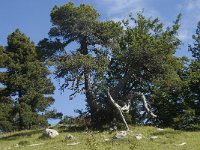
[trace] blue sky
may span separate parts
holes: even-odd
[[[158,17],[166,26],[171,24],[175,20],[178,13],[182,13],[181,28],[179,34],[179,38],[182,40],[183,44],[181,47],[181,51],[177,52],[177,56],[185,56],[183,55],[191,56],[191,54],[187,52],[187,46],[192,43],[191,37],[195,32],[196,27],[199,20],[200,22],[200,0],[75,0],[71,2],[73,2],[77,5],[84,3],[92,5],[101,15],[101,20],[106,20],[111,19],[117,21],[127,18],[129,13],[132,12],[133,14],[144,9],[144,14],[149,17]],[[12,33],[17,27],[33,41],[37,44],[40,40],[48,36],[48,32],[51,26],[50,19],[50,12],[54,5],[60,6],[68,2],[68,0],[0,0],[0,44],[5,46],[7,42],[7,38],[8,34]],[[54,107],[65,115],[74,115],[74,109],[79,108],[77,109],[85,108],[84,96],[80,95],[76,97],[73,101],[69,101],[69,93],[71,92],[66,90],[63,94],[58,90],[59,86],[58,81],[52,80],[57,89],[54,96],[56,100]]]

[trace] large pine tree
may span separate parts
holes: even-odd
[[[188,81],[188,92],[186,93],[187,95],[187,101],[188,112],[185,116],[187,115],[187,118],[183,118],[184,120],[188,120],[187,122],[185,121],[185,124],[191,128],[190,125],[200,128],[199,123],[200,125],[200,22],[198,22],[196,32],[192,37],[194,41],[193,45],[189,45],[189,51],[193,52],[192,53],[193,58],[190,65],[189,65],[187,73]]]
[[[13,130],[14,126],[12,119],[12,115],[14,103],[11,98],[8,91],[3,84],[5,73],[5,63],[7,59],[5,52],[5,50],[3,46],[1,46],[0,49],[0,131],[9,131]]]
[[[3,52],[6,57],[5,61],[2,61],[3,66],[7,69],[2,74],[1,82],[5,88],[1,91],[2,95],[13,102],[12,107],[13,105],[12,112],[12,121],[16,126],[17,129],[29,129],[35,126],[47,126],[47,118],[44,113],[47,112],[47,108],[54,102],[54,98],[49,95],[53,94],[54,88],[53,84],[52,84],[50,79],[48,79],[49,71],[47,67],[45,67],[44,63],[39,61],[36,51],[36,47],[32,41],[17,29],[15,32],[8,36],[8,45]]]
[[[85,93],[88,109],[93,119],[95,119],[94,114],[98,107],[96,106],[94,89],[96,85],[94,80],[94,76],[102,77],[102,75],[106,68],[108,63],[107,49],[104,47],[108,47],[119,35],[121,28],[118,23],[111,21],[99,21],[99,15],[97,11],[92,7],[88,5],[82,4],[80,6],[76,6],[71,2],[60,7],[55,6],[51,12],[51,18],[52,26],[49,32],[50,39],[44,39],[39,43],[40,53],[43,59],[53,55],[61,55],[57,58],[57,62],[55,63],[56,69],[56,74],[58,78],[64,78],[65,82],[62,87],[71,89],[73,92],[72,96],[83,91]],[[78,48],[73,50],[67,50],[70,43],[77,43]]]
[[[192,37],[194,41],[193,45],[189,45],[189,49],[192,53],[193,58],[191,59],[190,63],[188,58],[181,59],[189,64],[185,65],[178,70],[178,74],[181,80],[175,80],[179,79],[174,76],[172,82],[166,78],[165,78],[159,82],[160,85],[158,89],[154,89],[153,101],[153,105],[156,109],[157,113],[160,116],[155,124],[163,126],[168,126],[180,129],[199,129],[200,117],[200,60],[200,23],[199,21],[196,32]]]

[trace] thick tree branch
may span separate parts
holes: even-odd
[[[129,113],[130,108],[131,104],[131,102],[129,100],[127,104],[126,104],[122,107],[121,108],[122,112],[127,113]]]
[[[128,104],[122,107],[118,104],[117,104],[111,95],[109,91],[108,92],[108,96],[110,101],[119,113],[121,118],[122,118],[123,121],[125,125],[127,130],[129,130],[128,124],[127,123],[123,114],[123,112],[129,112],[131,103],[130,102],[129,100]],[[136,92],[134,95],[141,98],[143,102],[143,105],[147,113],[149,114],[154,118],[158,117],[156,116],[158,115],[156,115],[152,112],[148,106],[148,104],[146,98],[144,94],[140,92]]]
[[[111,95],[109,91],[108,90],[108,94],[110,102],[114,105],[112,106],[116,106],[115,107],[118,111],[120,115],[120,116],[122,119],[125,125],[127,130],[129,130],[128,124],[127,123],[123,115],[121,106],[118,105],[114,100]]]
[[[147,113],[149,114],[154,118],[155,118],[158,116],[154,114],[149,108],[147,103],[146,98],[144,94],[140,92],[136,92],[138,93],[134,93],[141,98],[143,102],[143,105]]]

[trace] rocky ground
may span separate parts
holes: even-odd
[[[23,150],[29,150],[33,149],[40,150],[51,150],[55,149],[60,150],[67,150],[65,149],[74,150],[167,150],[178,150],[176,149],[185,150],[200,150],[200,132],[190,132],[178,131],[171,129],[164,129],[152,127],[143,126],[139,127],[135,127],[131,126],[129,131],[116,131],[118,130],[110,131],[94,131],[86,130],[88,131],[79,130],[79,128],[73,128],[73,130],[66,126],[57,126],[52,129],[48,129],[25,131],[17,132],[2,134],[0,134],[0,150],[18,149]]]

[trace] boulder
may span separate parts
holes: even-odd
[[[187,144],[184,142],[180,144],[175,144],[175,146],[183,146]]]
[[[139,133],[140,134],[135,134],[135,138],[138,140],[140,140],[144,137],[143,134]]]
[[[124,138],[127,136],[127,131],[121,131],[117,132],[115,136],[113,138],[117,139]]]
[[[105,142],[109,141],[111,140],[104,135],[101,135],[102,140]]]
[[[67,146],[74,146],[80,144],[80,142],[76,142],[72,143],[68,143]]]
[[[19,144],[15,144],[14,147],[16,148],[20,146]]]
[[[54,138],[60,134],[55,130],[53,129],[46,129],[44,135],[51,138]]]
[[[27,145],[31,147],[38,146],[43,144],[45,143],[38,143],[29,145]]]
[[[153,140],[158,139],[158,136],[151,136],[150,139]]]

